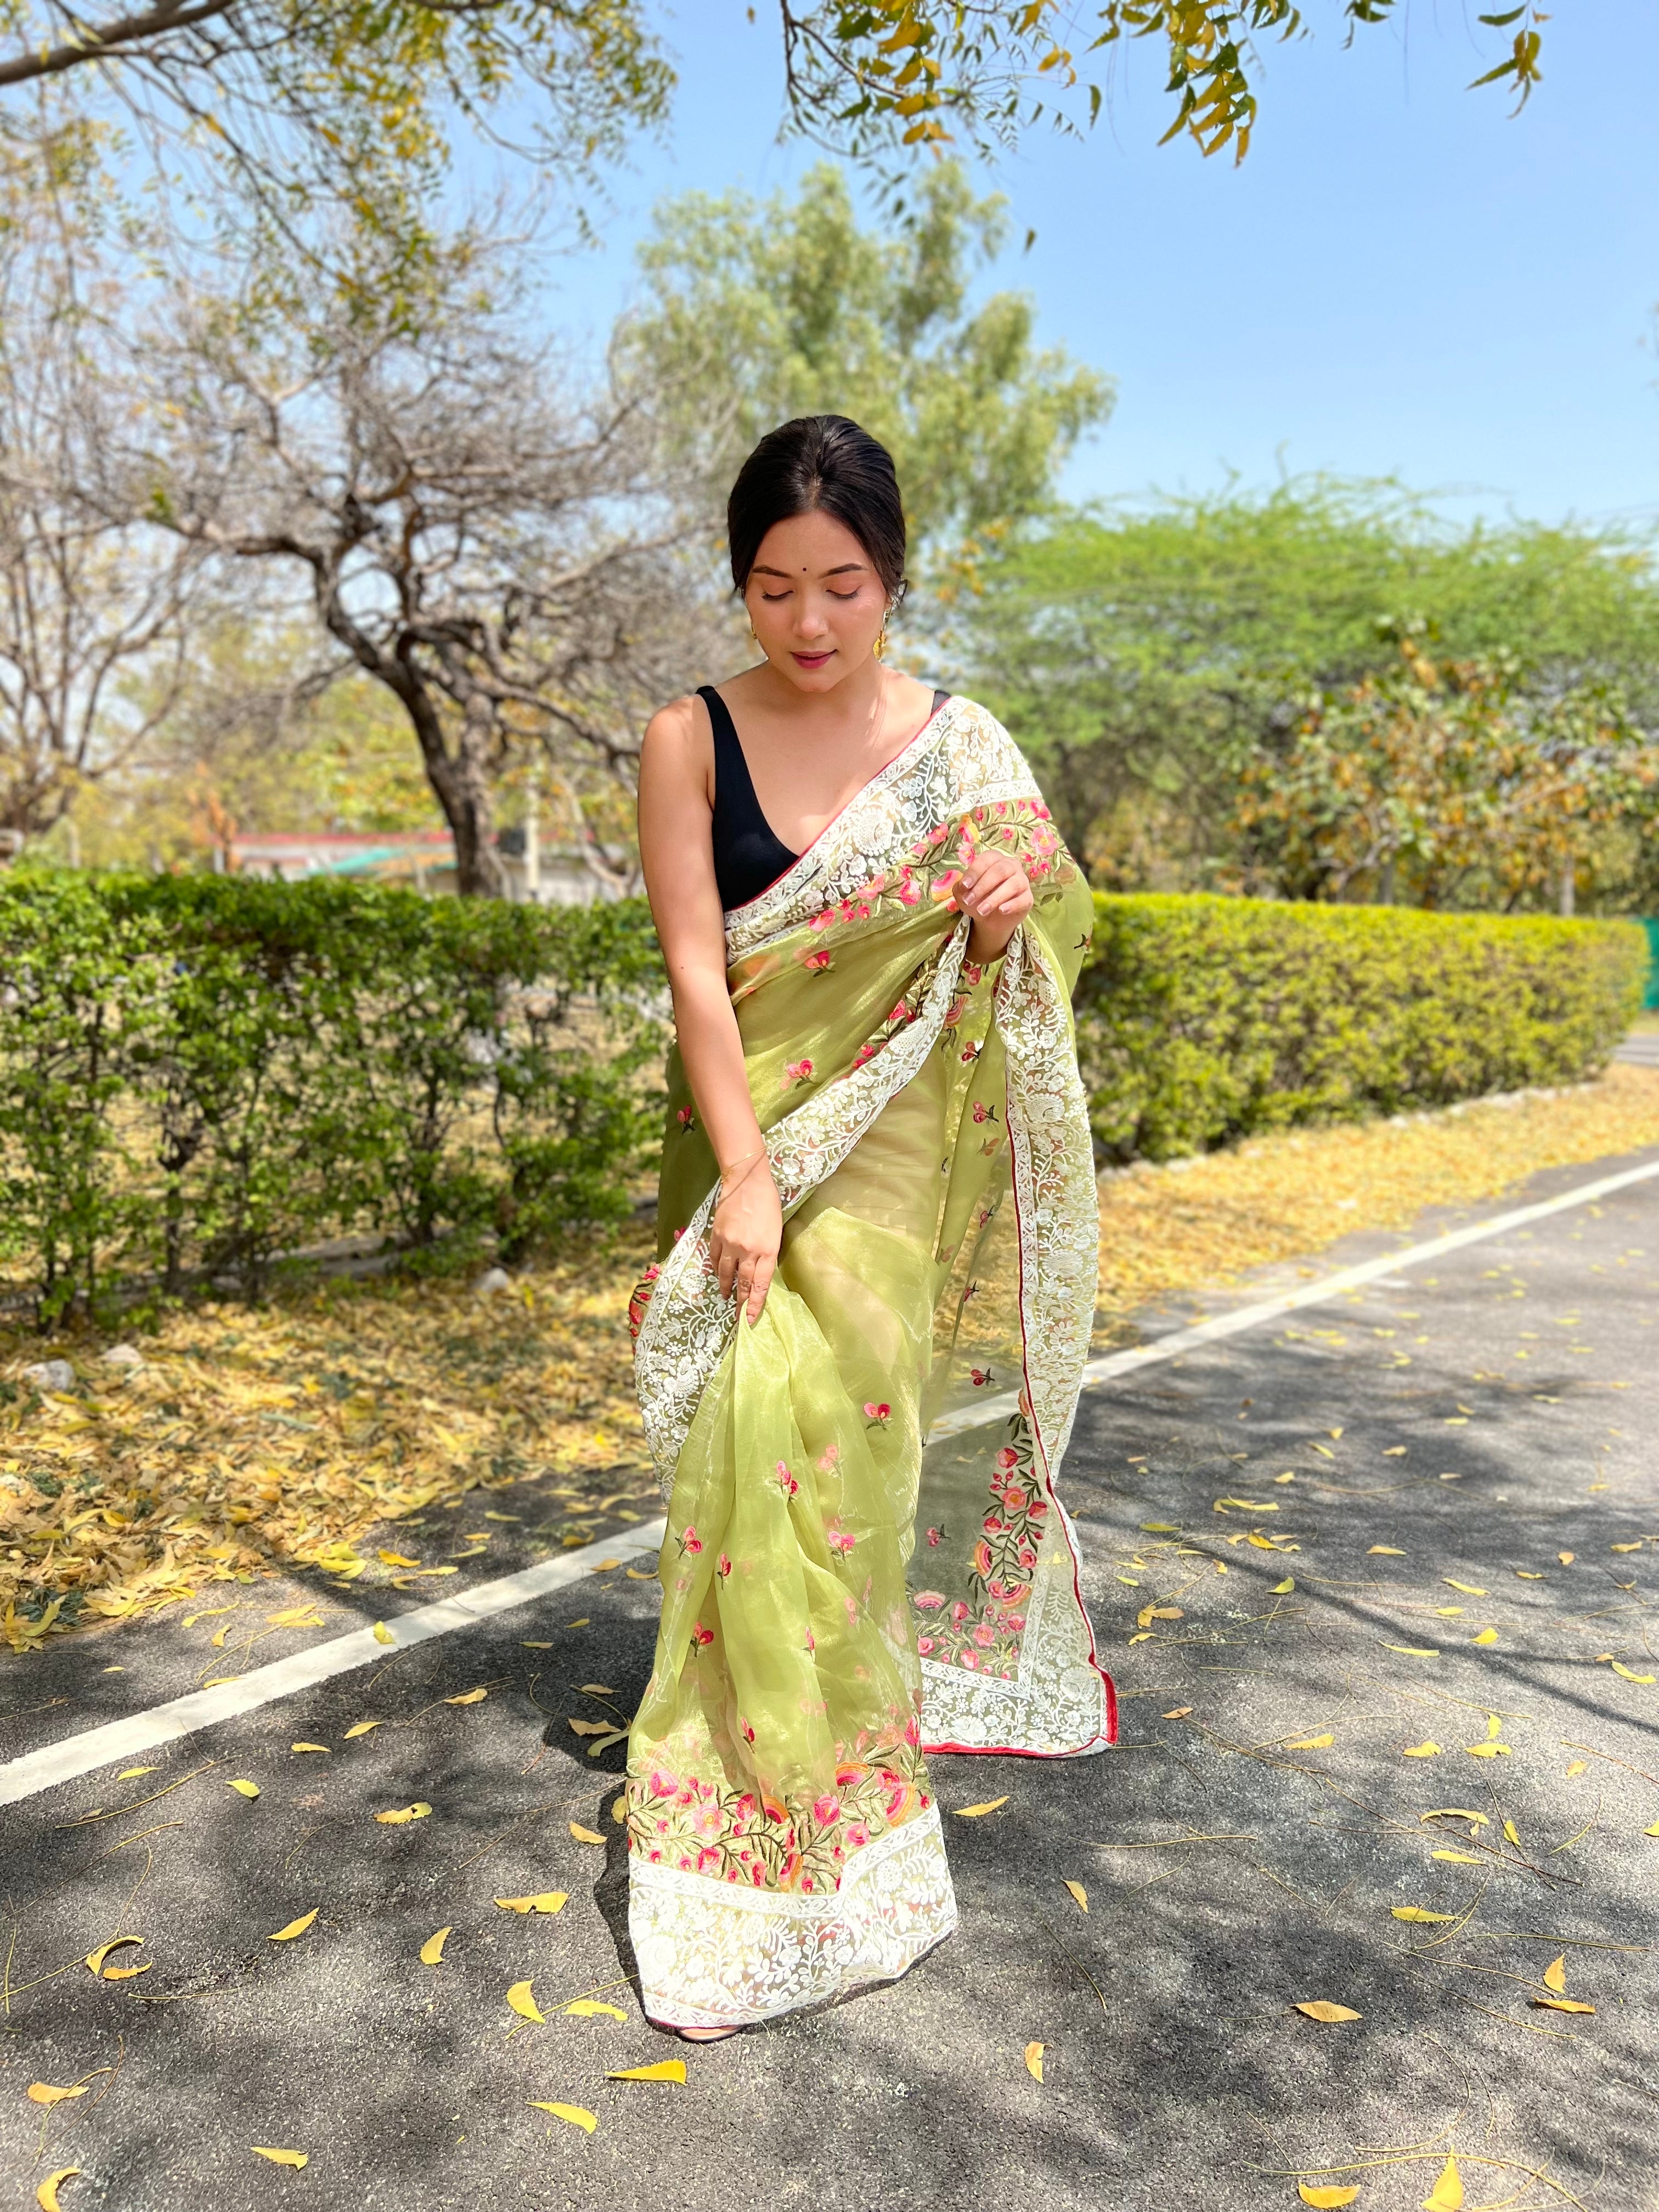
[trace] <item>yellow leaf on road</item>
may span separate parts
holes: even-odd
[[[270,1936],[268,1940],[273,1942],[287,1942],[302,1936],[313,1923],[318,1917],[319,1907],[291,1922],[282,1929]]]
[[[1564,1565],[1571,1565],[1576,1560],[1576,1553],[1571,1551],[1564,1551],[1558,1553],[1558,1558],[1560,1564]]]
[[[994,1800],[982,1802],[965,1808],[955,1808],[957,1817],[966,1818],[978,1818],[994,1811],[1010,1801],[1006,1795]]]
[[[532,2107],[545,2112],[592,2135],[598,2125],[596,2116],[586,2108],[555,2101],[529,2100]]]
[[[1521,1838],[1513,1819],[1505,1818],[1503,1825],[1504,1836],[1508,1841],[1516,1848],[1520,1848]]]
[[[1560,2012],[1578,2014],[1594,2014],[1595,2008],[1593,2005],[1557,1996],[1541,1996],[1534,1995],[1529,1998],[1530,2004],[1535,2008],[1553,2009]]]
[[[225,1785],[250,1801],[257,1799],[260,1794],[259,1786],[250,1780],[240,1778],[228,1780]]]
[[[80,2097],[87,2093],[87,2084],[60,2087],[38,2081],[30,2084],[26,2091],[27,2097],[32,2101],[43,2106],[52,2106],[66,2100]]]
[[[569,1729],[580,1736],[616,1735],[617,1732],[613,1723],[609,1721],[594,1722],[578,1718],[570,1718],[568,1723]]]
[[[376,1814],[374,1817],[378,1823],[390,1825],[402,1825],[428,1816],[433,1809],[430,1804],[423,1802],[418,1802],[406,1808],[386,1810]]]
[[[1424,1820],[1444,1818],[1466,1820],[1478,1826],[1490,1825],[1489,1815],[1470,1808],[1435,1808],[1419,1816]]]
[[[105,1970],[105,1962],[111,1953],[125,1946],[143,1944],[146,1939],[137,1936],[120,1936],[100,1945],[86,1956],[85,1963],[95,1976],[102,1977]]]
[[[671,2059],[636,2068],[616,2070],[608,2074],[605,2078],[611,2079],[684,2084],[686,2078],[685,2063],[680,2059]]]
[[[1287,1578],[1273,1587],[1271,1595],[1285,1595],[1294,1590],[1295,1587],[1294,1578]]]
[[[1462,1864],[1477,1865],[1481,1863],[1478,1856],[1448,1849],[1438,1849],[1431,1851],[1431,1856],[1435,1860]]]
[[[1642,1549],[1642,1541],[1638,1540],[1634,1541],[1613,1543],[1610,1547],[1613,1553],[1633,1553]]]
[[[1462,2212],[1465,2199],[1463,2188],[1454,2156],[1449,2156],[1431,2194],[1423,2203],[1423,2212]]]
[[[1560,1954],[1545,1968],[1542,1978],[1547,1988],[1557,1995],[1565,1993],[1565,1954]]]
[[[148,1972],[151,1969],[149,1964],[130,1967],[112,1966],[106,1969],[101,1978],[111,1982],[133,1978]]]
[[[611,1686],[592,1683],[580,1685],[583,1694],[603,1696],[609,1696],[617,1694]]]
[[[1332,1747],[1334,1741],[1334,1733],[1326,1733],[1320,1735],[1291,1741],[1284,1747],[1287,1750],[1322,1749]]]
[[[1081,1911],[1087,1915],[1089,1908],[1086,1889],[1083,1884],[1074,1880],[1066,1879],[1064,1885]]]
[[[1025,2047],[1024,2055],[1024,2063],[1029,2073],[1040,2083],[1043,2081],[1043,2067],[1046,2046],[1042,2042],[1030,2042]]]
[[[1431,1657],[1437,1656],[1441,1654],[1437,1648],[1398,1646],[1389,1643],[1382,1647],[1402,1655]]]
[[[1484,1595],[1490,1593],[1485,1587],[1471,1585],[1449,1577],[1442,1577],[1445,1585],[1467,1595]]]
[[[36,2188],[37,2203],[44,2212],[61,2212],[58,2191],[66,2180],[82,2172],[82,2169],[71,2166],[57,2170],[43,2179]]]
[[[1573,1760],[1565,1771],[1566,1778],[1574,1778],[1589,1771],[1588,1763],[1583,1760]]]
[[[1494,1627],[1486,1626],[1470,1640],[1477,1645],[1488,1645],[1498,1642],[1498,1632]]]
[[[290,1744],[291,1753],[328,1753],[331,1747],[314,1742],[298,1741]]]
[[[383,1620],[374,1624],[372,1632],[374,1640],[384,1645],[393,1645],[396,1640],[393,1633]]]
[[[1417,1746],[1404,1747],[1403,1755],[1416,1758],[1423,1758],[1441,1755],[1442,1748],[1436,1741],[1429,1740]]]
[[[560,1911],[568,1900],[568,1893],[554,1892],[513,1898],[499,1897],[493,1901],[500,1907],[522,1914],[532,1912],[553,1914]]]
[[[1295,2001],[1293,2008],[1309,2017],[1325,2023],[1344,2022],[1359,2019],[1363,2016],[1356,2010],[1332,2001],[1322,2000]]]
[[[420,1563],[417,1558],[410,1557],[383,1548],[379,1550],[378,1556],[383,1564],[392,1567],[407,1569],[418,1567]]]
[[[533,2000],[532,1980],[524,1979],[510,1986],[507,1993],[507,2004],[520,2016],[529,2021],[539,2024],[544,2023],[544,2017]]]
[[[614,1571],[622,1566],[623,1561],[613,1558],[602,1560],[595,1565],[593,1571],[598,1574]]]
[[[453,1924],[441,1929],[429,1937],[422,1947],[419,1954],[421,1963],[433,1966],[441,1962],[444,1947],[447,1937],[453,1931]]]
[[[1355,2201],[1359,2192],[1357,2185],[1313,2185],[1298,2182],[1298,2195],[1304,2204],[1320,2209],[1320,2212],[1335,2212],[1335,2209],[1348,2206]]]
[[[131,1767],[122,1771],[116,1778],[121,1782],[142,1778],[159,1770],[153,1766],[145,1765]]]
[[[1656,1679],[1655,1675],[1635,1673],[1617,1660],[1610,1662],[1613,1671],[1625,1680],[1641,1686],[1650,1686],[1654,1685]]]
[[[1398,1547],[1390,1547],[1384,1545],[1374,1545],[1369,1548],[1368,1555],[1407,1556],[1406,1553]]]
[[[252,2146],[254,2154],[273,2163],[296,2169],[303,2169],[308,2163],[308,2154],[288,2148]]]
[[[362,1737],[382,1724],[379,1720],[369,1719],[358,1722],[346,1730],[344,1740],[353,1740]]]
[[[608,2016],[624,2022],[628,2016],[625,2010],[608,2002],[592,1999],[577,1999],[561,2008],[567,2015],[579,2017]]]
[[[467,1692],[446,1698],[444,1702],[452,1705],[471,1705],[483,1701],[488,1695],[487,1686],[479,1686]]]
[[[1417,1923],[1442,1924],[1449,1923],[1455,1918],[1455,1915],[1435,1912],[1419,1906],[1409,1905],[1392,1908],[1392,1916],[1400,1921]]]
[[[1659,1837],[1659,1820],[1656,1822],[1643,1831],[1644,1835],[1652,1837]]]
[[[1485,1759],[1512,1754],[1512,1747],[1501,1742],[1489,1740],[1476,1745],[1465,1747],[1466,1754]]]
[[[584,1844],[604,1846],[605,1839],[603,1835],[573,1820],[568,1825],[568,1832],[574,1839]]]

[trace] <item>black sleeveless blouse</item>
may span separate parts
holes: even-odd
[[[712,823],[714,868],[723,911],[730,912],[753,901],[802,857],[784,845],[773,831],[760,806],[740,740],[726,704],[713,685],[698,687],[711,719],[715,762],[715,793]],[[950,697],[948,691],[935,690],[929,720]]]

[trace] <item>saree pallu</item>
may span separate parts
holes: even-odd
[[[728,974],[750,1090],[786,1222],[776,1273],[758,1322],[741,1325],[706,1267],[718,1172],[675,1053],[660,1190],[659,1253],[631,1309],[641,1410],[669,1501],[655,1667],[631,1730],[627,1791],[632,1937],[647,2013],[670,2025],[722,2027],[763,2020],[900,1973],[954,1927],[956,1909],[925,1751],[1084,1754],[1115,1740],[1115,1706],[1080,1597],[1074,1534],[1053,1486],[1071,1427],[1093,1315],[1098,1220],[1091,1142],[1069,1005],[1092,920],[1091,901],[1016,746],[984,708],[954,696],[775,885],[726,918]],[[965,957],[970,923],[947,904],[968,861],[993,846],[1020,856],[1036,902],[1000,961],[981,969]]]

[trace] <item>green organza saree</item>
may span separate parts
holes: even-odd
[[[785,1225],[778,1268],[759,1322],[739,1327],[705,1266],[717,1170],[675,1054],[660,1192],[660,1256],[635,1297],[636,1372],[647,1429],[670,1496],[659,1643],[629,1746],[630,1930],[648,2014],[679,2027],[760,2021],[902,1971],[954,1927],[955,1905],[924,1751],[1087,1753],[1115,1740],[1116,1711],[1079,1593],[1074,1539],[1053,1484],[1069,1432],[1092,1322],[1097,1223],[1091,1148],[1068,1005],[1092,919],[1090,896],[1012,741],[985,709],[954,696],[775,885],[726,918],[729,982]],[[982,971],[964,958],[969,924],[946,903],[965,860],[992,843],[1023,857],[1037,902],[1000,961]]]

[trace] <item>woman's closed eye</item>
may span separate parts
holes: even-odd
[[[789,591],[775,593],[761,592],[760,597],[764,604],[778,604],[793,595]],[[843,602],[849,602],[857,599],[860,593],[856,588],[850,592],[827,591],[827,596]]]

